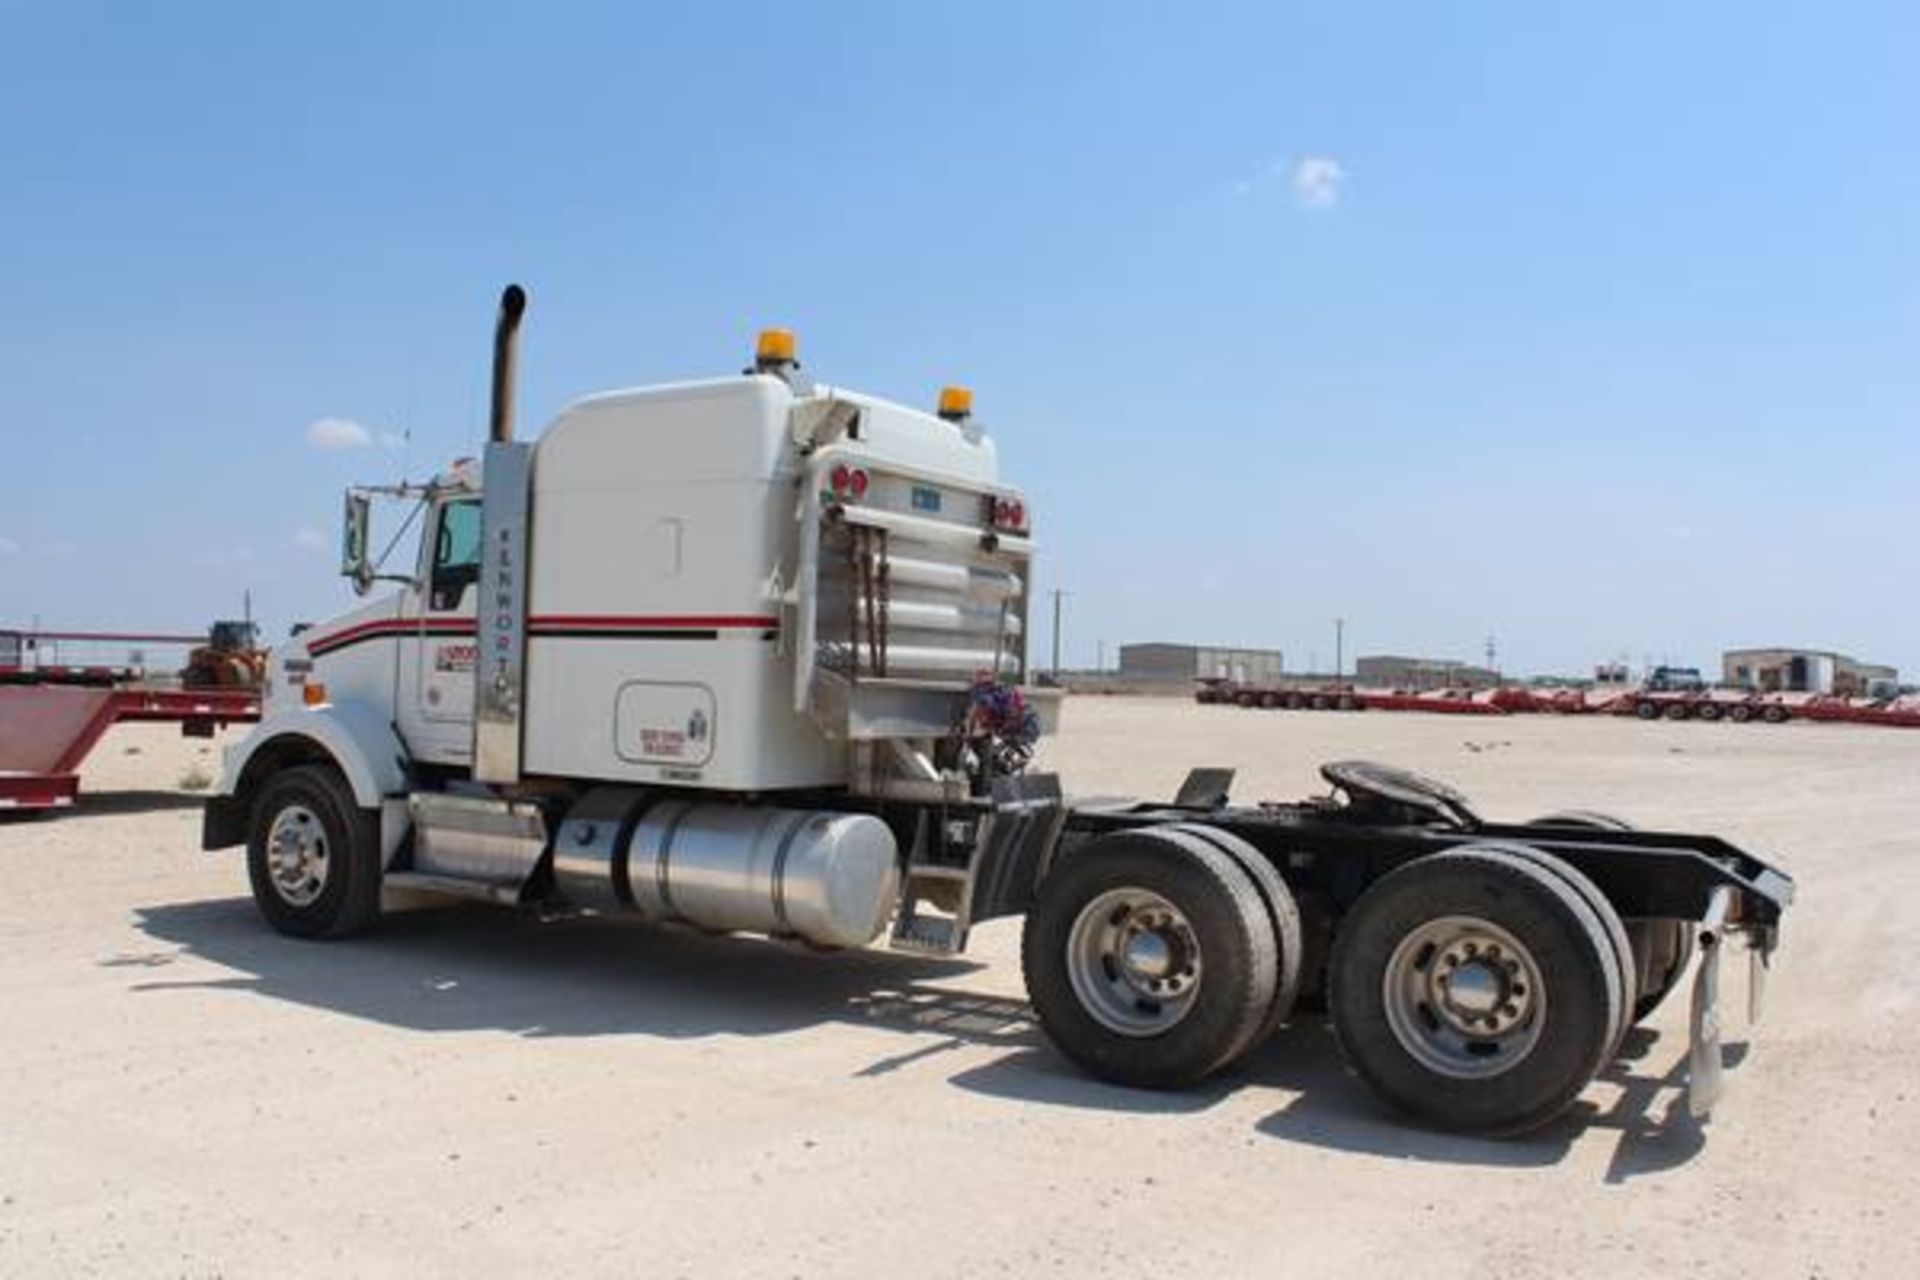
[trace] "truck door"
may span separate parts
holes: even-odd
[[[481,504],[476,497],[450,499],[439,504],[432,516],[413,632],[402,642],[414,652],[401,654],[403,734],[415,756],[447,764],[470,759],[473,682],[476,655],[475,614],[481,538]]]

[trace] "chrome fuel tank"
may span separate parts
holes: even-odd
[[[555,840],[556,889],[570,901],[605,909],[619,904],[652,919],[684,921],[706,929],[796,936],[822,946],[857,947],[870,941],[885,927],[898,892],[898,847],[887,824],[870,815],[667,800],[640,807],[638,821],[621,817],[619,801],[604,788],[570,814]]]
[[[680,919],[711,929],[795,935],[828,946],[860,946],[874,938],[885,924],[897,892],[897,847],[889,827],[870,815],[672,802],[650,808],[635,829],[627,850],[627,879],[635,909],[655,918]]]

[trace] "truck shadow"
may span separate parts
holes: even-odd
[[[1683,1057],[1662,1075],[1641,1068],[1659,1037],[1643,1027],[1630,1032],[1621,1057],[1568,1115],[1524,1138],[1491,1141],[1414,1129],[1380,1102],[1345,1066],[1330,1028],[1316,1017],[1291,1023],[1235,1072],[1184,1092],[1149,1092],[1091,1081],[1046,1045],[1024,1000],[957,989],[949,982],[981,970],[979,963],[878,951],[818,953],[745,937],[720,938],[615,920],[546,919],[470,905],[397,915],[371,936],[347,944],[299,943],[265,929],[248,898],[157,905],[138,912],[138,925],[149,937],[236,972],[233,976],[192,982],[155,978],[133,984],[134,991],[218,990],[260,995],[418,1031],[498,1030],[535,1038],[631,1034],[676,1038],[773,1035],[836,1021],[911,1034],[911,1047],[868,1064],[855,1074],[874,1079],[934,1062],[963,1046],[1003,1050],[987,1063],[954,1072],[948,1082],[977,1095],[1022,1103],[1120,1113],[1191,1114],[1209,1110],[1251,1083],[1291,1093],[1292,1101],[1254,1126],[1269,1138],[1371,1155],[1470,1166],[1526,1167],[1556,1164],[1591,1130],[1616,1135],[1605,1179],[1612,1184],[1683,1165],[1704,1147],[1705,1133],[1685,1113]],[[103,960],[106,966],[159,968],[172,960],[171,952]]]
[[[262,924],[249,898],[157,905],[137,912],[137,924],[146,935],[237,973],[205,981],[149,981],[135,991],[218,990],[257,994],[417,1031],[499,1030],[534,1038],[628,1034],[691,1038],[721,1034],[762,1035],[798,1030],[832,1018],[1014,1046],[1039,1042],[1024,1005],[926,985],[931,980],[975,972],[979,964],[874,951],[823,953],[743,937],[717,938],[677,929],[590,918],[548,919],[475,905],[397,914],[372,935],[345,943],[300,942],[273,933]],[[870,1075],[893,1069],[883,1062],[867,1069]]]
[[[1612,1185],[1683,1166],[1705,1147],[1705,1130],[1688,1112],[1684,1089],[1688,1062],[1683,1054],[1663,1073],[1642,1066],[1662,1037],[1644,1026],[1630,1029],[1620,1053],[1568,1112],[1542,1128],[1517,1137],[1495,1140],[1411,1128],[1347,1069],[1329,1024],[1288,1028],[1249,1065],[1252,1078],[1296,1092],[1293,1102],[1258,1123],[1260,1132],[1291,1141],[1394,1158],[1450,1164],[1513,1167],[1544,1166],[1560,1162],[1589,1133],[1614,1144],[1603,1180]],[[1727,1046],[1729,1066],[1745,1046]]]

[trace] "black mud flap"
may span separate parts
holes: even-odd
[[[1050,859],[1067,816],[1057,774],[1030,774],[994,779],[991,792],[992,811],[983,819],[975,855],[974,880],[968,924],[1025,912],[1031,906],[1038,882]]]

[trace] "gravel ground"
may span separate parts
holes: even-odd
[[[349,944],[302,944],[268,933],[250,906],[239,856],[198,852],[198,803],[176,785],[218,756],[160,726],[122,726],[97,748],[80,811],[0,829],[0,1276],[514,1275],[729,1276],[1248,1275],[1563,1276],[1569,1274],[1912,1275],[1920,1241],[1920,950],[1907,946],[1920,922],[1920,733],[1840,727],[1252,712],[1146,699],[1075,698],[1044,758],[1077,793],[1171,794],[1189,764],[1239,765],[1236,799],[1293,798],[1317,789],[1317,762],[1358,756],[1402,763],[1456,782],[1491,815],[1520,818],[1571,805],[1612,810],[1643,824],[1714,830],[1773,855],[1800,880],[1767,1012],[1707,1127],[1684,1120],[1682,1002],[1663,1008],[1568,1119],[1526,1139],[1494,1144],[1405,1129],[1345,1072],[1324,1026],[1287,1027],[1233,1077],[1187,1095],[1133,1093],[1081,1079],[1049,1050],[1026,1017],[1013,921],[984,927],[965,961],[937,962],[876,952],[833,957],[601,921],[544,921],[474,906],[405,915]]]

